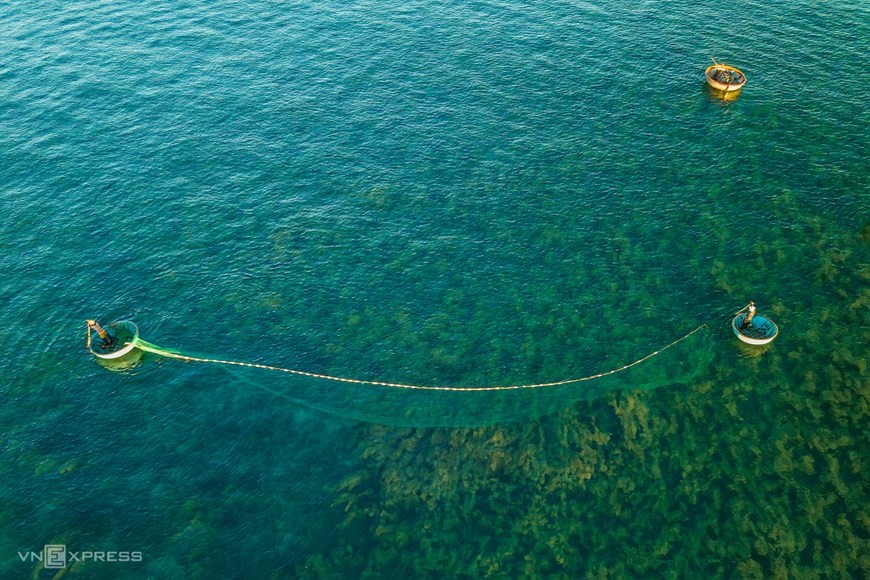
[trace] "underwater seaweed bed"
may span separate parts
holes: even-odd
[[[802,217],[798,197],[785,190],[771,200],[779,216],[790,224],[773,239],[733,249],[736,235],[709,219],[710,241],[690,268],[708,273],[713,292],[735,305],[757,287],[776,297],[765,308],[784,330],[768,349],[746,349],[724,324],[709,331],[720,348],[697,379],[675,386],[636,391],[632,372],[610,377],[623,388],[521,421],[471,428],[426,428],[325,421],[319,414],[239,391],[219,368],[183,366],[190,379],[165,389],[137,389],[164,365],[143,365],[141,377],[132,373],[127,394],[81,412],[75,405],[91,385],[65,393],[47,386],[32,402],[34,421],[5,433],[3,463],[7,474],[0,524],[14,536],[84,545],[122,545],[133,532],[148,555],[147,573],[155,577],[209,578],[216,569],[240,576],[357,577],[386,576],[726,577],[858,577],[868,566],[868,388],[865,346],[870,338],[867,251],[870,246],[870,224],[857,231],[826,218]],[[622,248],[615,263],[589,267],[603,284],[628,285],[638,268],[643,282],[666,296],[681,281],[639,267],[650,262],[643,246],[617,230],[613,242]],[[545,375],[561,372],[560,363],[547,363],[534,346],[552,354],[571,339],[571,324],[551,329],[545,312],[528,316],[534,326],[516,367]],[[409,375],[424,374],[431,358],[426,356],[443,326],[418,329],[411,323],[399,336],[413,353],[386,366],[390,374],[413,360]],[[480,335],[451,337],[456,350],[437,372],[478,381],[463,346],[480,341],[489,325],[472,327]],[[655,302],[651,290],[645,288],[603,298],[605,311],[626,308],[640,312]],[[127,527],[118,527],[119,504],[105,499],[117,494],[119,483],[145,507],[122,512]],[[362,352],[388,330],[334,340],[350,353]],[[37,512],[15,492],[23,487],[50,498]],[[440,321],[472,308],[456,299],[437,314]],[[621,339],[638,341],[644,331],[617,327]],[[655,241],[676,253],[679,233]],[[49,380],[22,376],[16,388],[26,393],[30,384]],[[91,438],[102,453],[76,454]],[[778,287],[771,274],[791,271],[790,280]],[[77,566],[68,575],[92,573],[95,567]],[[318,514],[301,525],[299,514]],[[152,459],[143,463],[143,440]],[[581,284],[562,290],[571,296]]]
[[[685,388],[614,392],[596,401],[584,402],[531,422],[462,429],[401,429],[374,425],[359,427],[361,468],[337,486],[333,508],[341,519],[332,548],[309,556],[295,571],[301,577],[369,576],[437,577],[461,575],[511,577],[713,577],[782,578],[860,577],[870,566],[870,513],[867,508],[868,426],[870,406],[865,347],[870,337],[867,256],[870,227],[840,240],[836,249],[818,221],[814,221],[817,238],[811,252],[786,254],[788,241],[757,249],[759,265],[770,259],[782,267],[807,263],[812,275],[810,290],[793,309],[814,320],[808,325],[775,303],[772,313],[781,315],[792,332],[804,332],[763,351],[739,350],[714,362],[713,377]],[[739,266],[716,260],[711,273],[724,286]]]
[[[258,15],[243,3],[186,3],[176,11],[148,2],[64,14],[62,26],[45,27],[59,12],[53,3],[17,3],[9,10],[16,33],[2,37],[13,66],[0,67],[10,113],[2,117],[5,226],[2,239],[7,342],[58,331],[29,349],[7,347],[0,384],[0,577],[53,577],[55,573],[13,555],[49,544],[143,550],[142,565],[72,564],[65,577],[609,577],[866,577],[868,562],[868,249],[865,105],[866,67],[861,51],[841,49],[867,28],[855,1],[808,12],[796,3],[740,5],[725,2],[677,7],[616,2],[590,12],[572,3],[513,6],[501,3],[432,3],[393,10],[343,3],[261,3]],[[722,323],[635,369],[573,388],[509,397],[424,397],[163,361],[147,357],[131,372],[109,374],[82,353],[79,321],[99,314],[136,317],[148,337],[199,352],[335,374],[409,382],[479,385],[545,381],[615,369],[752,298],[781,325],[782,334],[768,349],[746,349]],[[710,41],[751,65],[752,89],[729,103],[698,94]],[[731,12],[758,33],[722,35],[719,16]],[[777,82],[784,72],[812,73],[813,83],[798,87]],[[650,71],[667,82],[650,88]]]

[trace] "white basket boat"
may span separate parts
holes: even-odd
[[[107,360],[120,359],[135,349],[139,339],[138,327],[131,321],[121,320],[105,326],[105,331],[113,340],[108,344],[97,335],[94,330],[89,327],[88,334],[88,350],[98,358]]]

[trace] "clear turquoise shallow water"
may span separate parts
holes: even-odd
[[[660,387],[655,396],[720,378],[711,363],[740,365],[743,356],[724,326],[725,316],[753,299],[784,327],[771,355],[805,351],[819,370],[831,361],[811,355],[832,308],[852,309],[866,288],[867,155],[868,12],[861,2],[683,3],[421,2],[269,2],[212,4],[199,2],[7,2],[0,5],[0,98],[0,294],[3,298],[0,429],[3,446],[0,523],[0,571],[25,577],[34,571],[15,554],[53,542],[94,549],[143,550],[147,560],[137,567],[80,569],[81,574],[283,576],[334,540],[333,487],[364,461],[355,442],[373,436],[361,421],[408,426],[519,424],[619,389]],[[93,363],[84,350],[84,319],[135,319],[147,340],[182,350],[343,376],[438,385],[484,385],[540,382],[589,375],[635,360],[710,320],[710,329],[627,373],[570,388],[492,396],[396,392],[145,358],[132,372],[112,373]],[[743,68],[750,81],[738,99],[723,103],[705,88],[702,73],[711,56]],[[866,305],[861,323],[837,332],[843,345],[866,341]],[[759,371],[750,377],[763,392],[770,377]]]

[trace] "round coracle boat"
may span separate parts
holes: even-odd
[[[747,314],[741,314],[736,316],[732,321],[732,327],[737,337],[742,341],[748,344],[757,345],[764,345],[769,343],[775,339],[778,334],[778,327],[773,321],[761,315],[756,314],[748,325],[744,328],[743,323],[746,318]]]
[[[747,79],[744,73],[738,69],[729,65],[717,63],[706,68],[705,75],[708,84],[715,89],[726,92],[732,92],[740,90],[746,83]]]
[[[102,359],[108,360],[121,358],[135,349],[138,341],[138,328],[134,322],[122,320],[113,323],[106,326],[105,330],[109,337],[109,340],[102,339],[98,336],[92,337],[92,331],[89,327],[88,342],[88,348],[92,354]]]

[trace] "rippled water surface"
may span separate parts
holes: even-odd
[[[51,578],[54,573],[32,556],[48,544],[65,544],[69,551],[137,551],[142,562],[67,562],[70,577],[518,576],[686,577],[854,576],[867,566],[868,288],[868,8],[864,2],[515,2],[173,1],[0,2],[0,299],[0,449],[0,576]],[[183,362],[148,354],[127,370],[105,369],[85,351],[85,318],[135,320],[144,339],[182,352],[352,378],[437,386],[512,386],[580,378],[623,367],[707,326],[623,373],[558,387],[494,392],[421,391],[335,382],[262,370]],[[745,348],[728,329],[729,315],[753,299],[782,333],[768,349]],[[737,99],[724,101],[703,82],[711,57],[740,67],[750,80]]]

